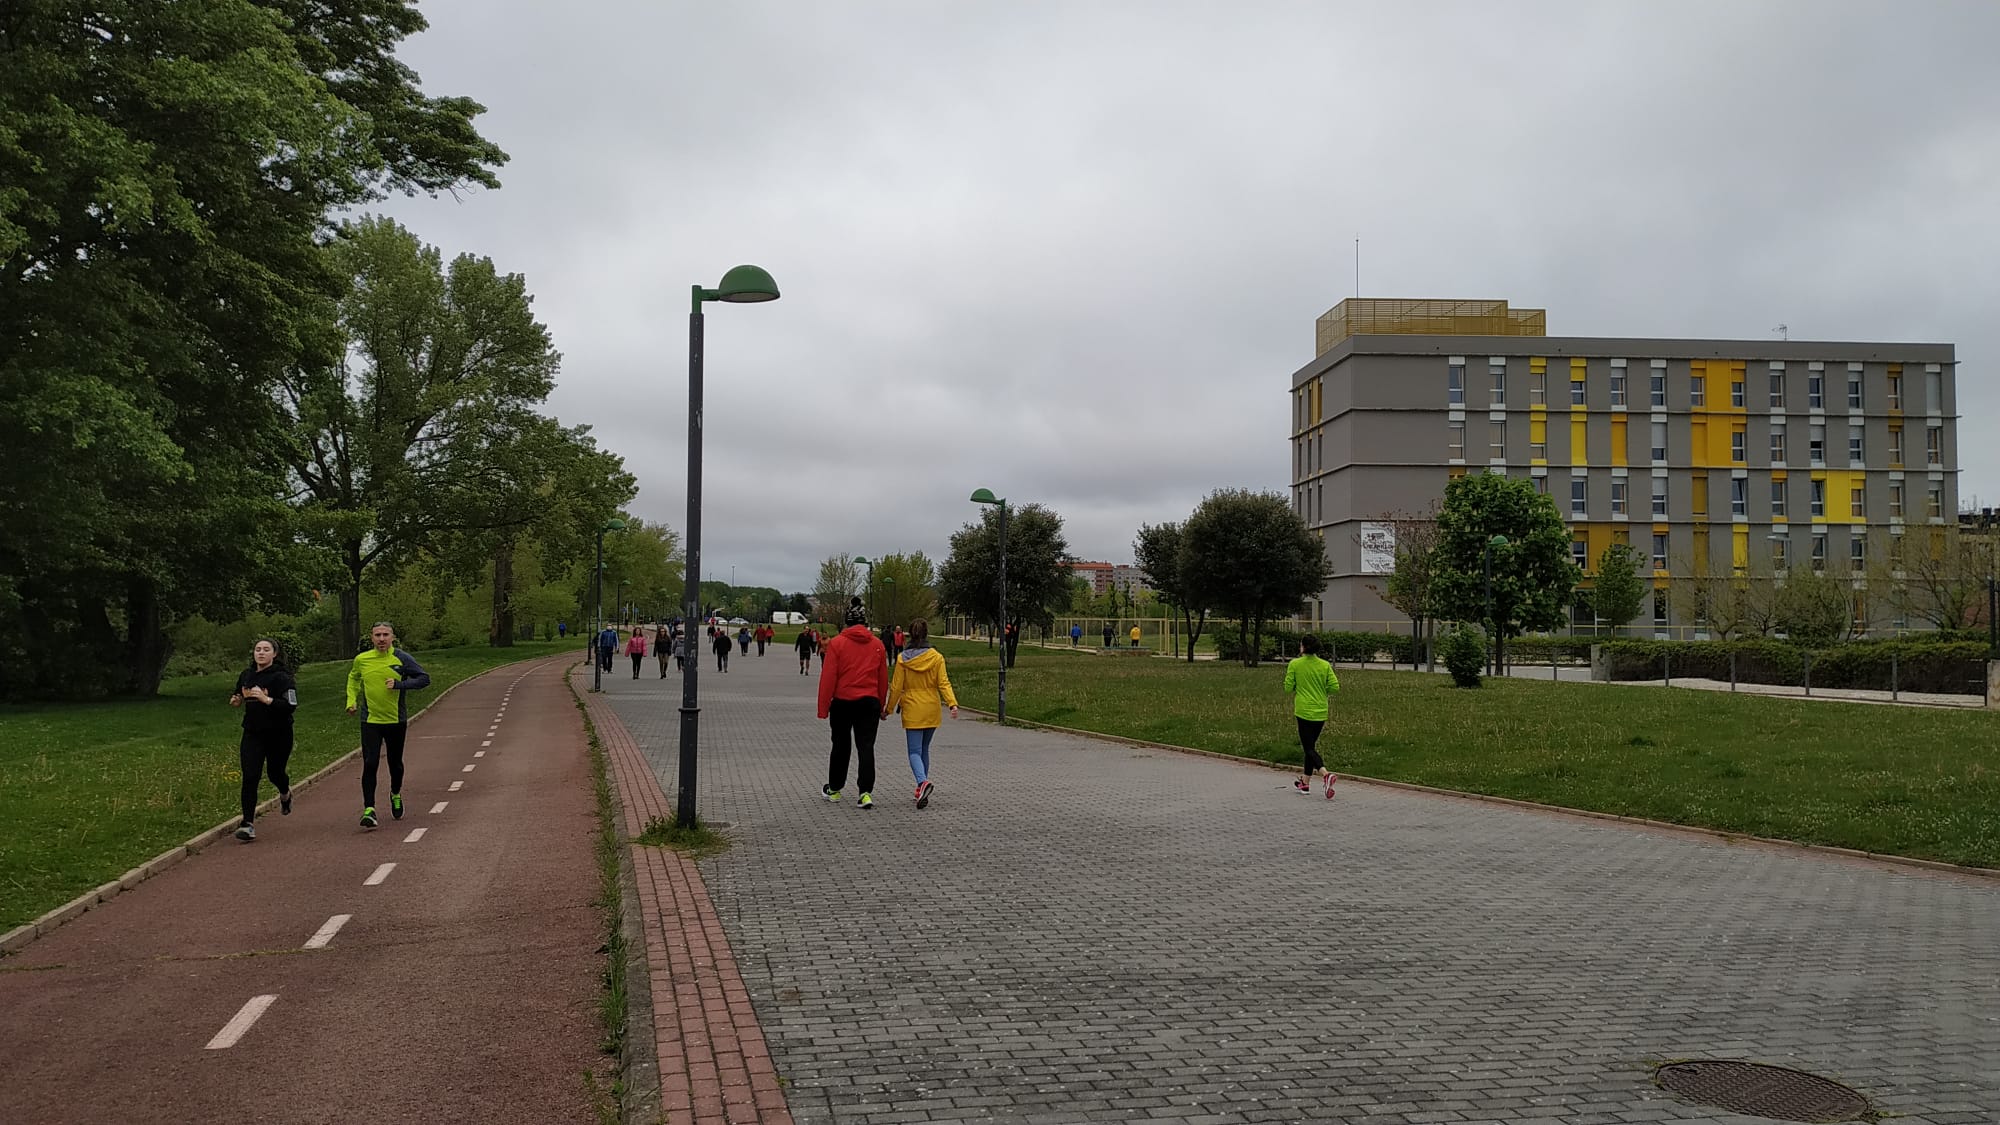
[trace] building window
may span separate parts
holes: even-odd
[[[1531,399],[1531,404],[1546,405],[1547,399],[1548,380],[1547,371],[1532,372],[1530,389]]]
[[[1731,482],[1731,505],[1732,515],[1739,516],[1747,516],[1747,478],[1733,478]]]
[[[1574,538],[1572,542],[1572,556],[1574,564],[1580,569],[1587,570],[1589,565],[1587,538]]]
[[[1783,537],[1774,537],[1770,540],[1772,565],[1775,571],[1782,572],[1787,569],[1788,561],[1788,540]]]
[[[1664,463],[1667,459],[1667,427],[1665,422],[1656,421],[1650,424],[1651,440],[1651,460],[1656,463]]]
[[[1626,480],[1614,478],[1611,482],[1611,510],[1613,515],[1627,515],[1627,494],[1628,484]]]
[[[1690,380],[1690,407],[1705,407],[1705,375],[1691,375]]]
[[[1824,480],[1812,480],[1810,484],[1810,514],[1815,517],[1824,517],[1826,513],[1825,498],[1826,486]]]
[[[1745,408],[1745,383],[1741,380],[1731,380],[1731,406],[1737,408]]]
[[[1810,372],[1808,376],[1808,406],[1810,410],[1824,410],[1824,375],[1820,372]]]
[[[1847,405],[1850,410],[1861,410],[1863,406],[1863,373],[1851,371],[1848,375],[1847,386]]]
[[[1786,480],[1772,480],[1771,485],[1771,501],[1772,517],[1777,518],[1785,517],[1787,513],[1786,504]]]
[[[1653,594],[1654,612],[1654,625],[1657,630],[1666,630],[1669,625],[1669,604],[1668,591],[1661,589],[1656,589]],[[1665,569],[1663,563],[1655,569]]]
[[[1905,514],[1905,485],[1901,482],[1891,482],[1889,486],[1890,494],[1889,503],[1891,519],[1902,519]]]
[[[1783,466],[1786,462],[1786,430],[1782,428],[1772,428],[1770,439],[1770,455],[1771,463],[1775,466]]]
[[[1586,382],[1581,379],[1573,379],[1571,382],[1570,403],[1574,406],[1586,405]]]
[[[1855,535],[1850,538],[1850,568],[1853,573],[1859,574],[1864,572],[1866,568],[1865,541],[1861,536]]]
[[[1533,477],[1536,492],[1540,495],[1548,496],[1548,477],[1544,475]]]
[[[1865,461],[1864,427],[1858,426],[1849,426],[1848,455],[1851,463],[1861,463]]]
[[[1504,364],[1495,364],[1490,366],[1490,372],[1492,392],[1492,404],[1498,406],[1505,404],[1506,394],[1506,369]]]
[[[1504,460],[1506,455],[1506,423],[1498,421],[1493,421],[1489,425],[1491,457],[1497,460]]]
[[[1903,409],[1902,396],[1902,375],[1895,373],[1890,373],[1887,378],[1888,387],[1887,394],[1887,400],[1888,410],[1899,411]]]
[[[1650,406],[1657,408],[1664,408],[1666,404],[1666,379],[1664,370],[1656,368],[1650,373],[1649,388]]]
[[[1785,405],[1785,374],[1781,371],[1772,371],[1769,376],[1769,407],[1776,409],[1782,409]]]
[[[1546,440],[1531,441],[1531,459],[1538,461],[1547,461],[1547,445]]]
[[[1903,464],[1903,428],[1899,425],[1892,425],[1888,428],[1889,446],[1889,461],[1892,466],[1899,467]]]
[[[1448,366],[1448,405],[1463,406],[1465,402],[1465,370],[1463,365],[1453,364]]]
[[[1855,484],[1850,487],[1850,516],[1857,518],[1863,518],[1866,514],[1866,501],[1865,484]]]
[[[1652,537],[1652,566],[1654,570],[1665,570],[1667,567],[1668,537],[1666,533],[1655,532]]]
[[[1927,426],[1926,431],[1927,455],[1927,463],[1933,465],[1942,465],[1942,426]]]
[[[1943,413],[1943,378],[1941,372],[1926,372],[1927,410],[1933,413]]]
[[[1736,464],[1747,464],[1747,436],[1745,431],[1738,429],[1731,432],[1731,461]]]
[[[1612,406],[1618,407],[1627,405],[1626,394],[1626,381],[1627,377],[1624,369],[1613,369],[1609,375],[1610,401]]]
[[[1666,477],[1657,477],[1653,477],[1652,514],[1658,517],[1665,517],[1668,512],[1668,481]]]
[[[1587,515],[1587,478],[1573,477],[1571,481],[1571,491],[1570,506],[1572,515],[1577,516]]]
[[[1825,425],[1815,424],[1809,427],[1809,463],[1814,466],[1825,465]]]
[[[1941,519],[1943,515],[1942,496],[1942,486],[1933,483],[1927,488],[1926,517],[1933,520]]]
[[[1453,460],[1463,460],[1465,455],[1466,425],[1463,421],[1451,421],[1448,423],[1449,457]]]
[[[1812,537],[1811,556],[1811,568],[1816,573],[1823,572],[1825,568],[1827,547],[1827,541],[1825,535],[1816,535]]]

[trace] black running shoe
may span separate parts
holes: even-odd
[[[292,810],[292,792],[288,790],[280,795],[281,803],[281,815],[289,815]]]

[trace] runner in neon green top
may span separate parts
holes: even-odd
[[[1294,698],[1294,710],[1303,753],[1302,776],[1294,781],[1294,788],[1310,794],[1315,773],[1324,774],[1326,799],[1333,799],[1335,775],[1326,768],[1315,746],[1329,714],[1328,695],[1339,690],[1339,682],[1330,664],[1318,656],[1320,642],[1316,636],[1307,633],[1300,641],[1301,655],[1288,663],[1283,686]]]
[[[411,655],[396,647],[392,625],[378,621],[371,630],[372,647],[353,657],[347,684],[347,712],[361,716],[364,808],[360,818],[361,827],[376,827],[375,799],[378,764],[386,746],[389,765],[391,813],[400,820],[405,812],[400,792],[404,774],[403,753],[407,728],[406,692],[429,687],[430,677]]]

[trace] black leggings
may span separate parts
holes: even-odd
[[[378,765],[383,749],[387,748],[391,794],[400,794],[404,775],[403,753],[407,729],[406,724],[380,724],[363,722],[362,727],[362,755],[363,759],[362,786],[365,807],[374,808]]]
[[[871,697],[857,700],[836,699],[831,702],[829,712],[832,739],[827,788],[835,791],[844,787],[848,770],[851,740],[853,751],[858,752],[857,786],[860,792],[871,793],[875,778],[874,748],[880,719],[881,704],[879,699]]]
[[[241,797],[242,819],[246,824],[254,821],[260,783],[267,770],[271,781],[281,794],[289,792],[290,783],[287,771],[288,760],[293,748],[293,731],[255,733],[245,730],[240,741],[239,756],[242,773]]]
[[[1299,736],[1303,752],[1303,773],[1309,776],[1316,774],[1324,767],[1323,761],[1316,749],[1316,744],[1325,724],[1325,720],[1313,720],[1297,718]]]
[[[632,679],[638,679],[642,668],[644,657],[643,653],[631,654],[632,666]]]

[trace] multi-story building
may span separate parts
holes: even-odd
[[[1531,479],[1569,521],[1577,563],[1589,574],[1609,544],[1626,541],[1648,561],[1656,590],[1635,625],[1697,626],[1696,614],[1667,595],[1674,577],[1779,574],[1799,564],[1851,576],[1862,587],[1871,560],[1895,557],[1906,531],[1955,523],[1958,509],[1954,347],[1947,344],[1548,337],[1541,310],[1510,309],[1505,302],[1347,300],[1319,319],[1317,357],[1292,375],[1292,505],[1324,541],[1335,576],[1307,615],[1323,623],[1400,621],[1378,594],[1393,557],[1391,518],[1424,514],[1452,477],[1483,470]],[[1872,614],[1866,596],[1855,599],[1864,625]]]
[[[1070,567],[1073,576],[1087,580],[1090,584],[1092,596],[1100,596],[1115,588],[1128,595],[1152,590],[1142,569],[1134,565],[1099,562],[1072,561]]]

